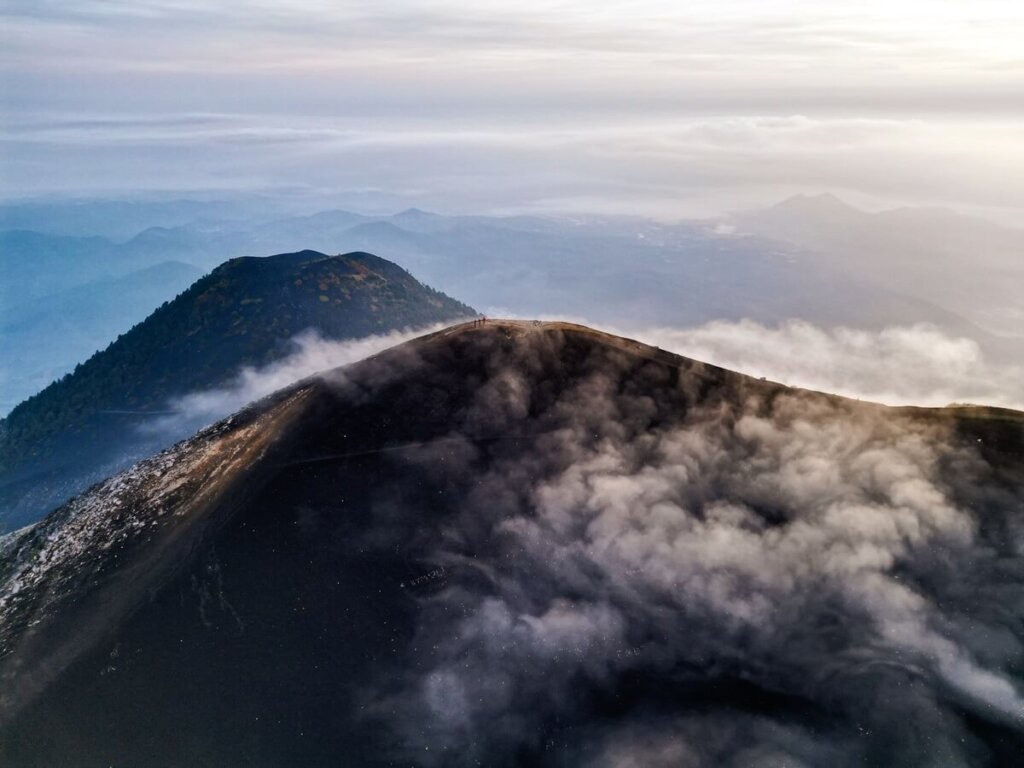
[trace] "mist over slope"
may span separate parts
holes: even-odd
[[[397,265],[364,252],[329,257],[313,250],[261,258],[239,258],[224,263],[67,375],[18,406],[0,422],[0,530],[32,522],[72,494],[195,430],[196,425],[188,422],[186,431],[141,434],[138,427],[170,409],[170,399],[193,391],[227,384],[246,366],[271,364],[293,353],[296,335],[311,331],[329,340],[347,340],[453,321],[474,314],[471,308],[421,283]]]
[[[781,387],[575,325],[491,322],[444,331],[288,388],[75,500],[35,528],[3,542],[0,576],[0,752],[11,766],[66,762],[118,764],[379,765],[700,766],[735,765],[1007,766],[1024,745],[1024,414],[996,409],[896,409]]]

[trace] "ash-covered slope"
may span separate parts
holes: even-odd
[[[32,528],[0,542],[0,760],[4,765],[420,765],[425,766],[1006,765],[1024,748],[1024,416],[1015,412],[890,409],[762,382],[574,325],[491,323],[456,327],[296,385],[97,487]]]

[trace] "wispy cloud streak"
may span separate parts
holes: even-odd
[[[846,328],[824,329],[806,321],[791,321],[773,329],[751,321],[735,322],[719,321],[691,329],[654,329],[636,334],[640,339],[690,357],[790,385],[896,405],[942,406],[953,403],[974,403],[1024,409],[1024,366],[1001,365],[987,359],[975,340],[954,337],[930,325],[889,328],[878,332]]]

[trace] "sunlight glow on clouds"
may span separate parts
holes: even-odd
[[[965,65],[1021,65],[1018,44],[1024,16],[1019,3],[998,1],[965,3],[946,0],[846,3],[799,0],[737,0],[679,3],[672,0],[593,2],[523,0],[513,4],[505,0],[387,1],[372,4],[308,0],[287,4],[257,0],[211,3],[164,0],[42,2],[13,0],[4,12],[16,40],[45,32],[99,53],[103,48],[78,33],[99,27],[128,44],[127,58],[145,52],[177,50],[179,67],[216,60],[263,69],[289,66],[304,60],[343,61],[354,52],[378,51],[379,60],[460,59],[466,55],[525,68],[532,58],[570,61],[583,51],[606,59],[626,56],[633,65],[643,62],[700,61],[711,71],[740,55],[744,68],[757,59],[788,70],[806,64],[855,70],[887,61],[905,71],[953,72]],[[241,39],[259,40],[274,54],[290,54],[284,59],[232,46]],[[185,31],[200,37],[201,46],[176,34]],[[141,26],[152,34],[144,40],[132,39]]]
[[[1010,220],[1024,194],[1024,149],[1013,126],[997,120],[974,121],[788,116],[652,116],[644,120],[607,118],[597,122],[580,117],[550,122],[537,119],[502,123],[493,119],[451,121],[444,117],[394,118],[202,114],[194,115],[53,118],[45,115],[10,122],[0,133],[9,178],[20,180],[20,194],[62,190],[102,193],[114,189],[304,188],[330,195],[368,186],[388,190],[394,209],[415,205],[436,210],[549,211],[636,214],[666,219],[710,215],[769,202],[806,190],[834,190],[855,201],[894,200],[975,208]]]
[[[603,2],[478,0],[273,3],[263,0],[205,3],[188,1],[9,0],[0,12],[3,133],[0,195],[148,188],[298,185],[323,190],[361,186],[430,190],[429,208],[459,207],[462,177],[490,176],[514,166],[519,187],[483,203],[493,210],[583,204],[661,216],[686,215],[770,200],[799,189],[832,189],[887,203],[929,203],[988,208],[1007,219],[1020,211],[1023,56],[1024,6],[1017,2],[816,2],[773,0]],[[274,163],[253,145],[308,141]],[[123,163],[103,154],[105,145],[129,152]],[[214,116],[214,120],[181,126],[182,115]],[[400,167],[407,173],[401,182],[378,178]],[[186,155],[171,154],[168,145],[188,147]],[[84,117],[100,119],[87,129],[78,123]]]
[[[825,329],[804,321],[790,321],[775,329],[750,321],[732,322],[718,321],[693,329],[654,329],[635,335],[641,340],[693,358],[793,386],[845,395],[892,405],[944,406],[953,403],[987,404],[1024,410],[1024,367],[999,364],[986,359],[978,344],[970,339],[953,337],[929,325],[888,328],[878,332],[847,328]]]

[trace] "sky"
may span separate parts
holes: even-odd
[[[765,0],[578,2],[560,0],[397,2],[131,0],[3,0],[0,4],[0,196],[132,194],[142,192],[267,192],[361,201],[366,209],[416,205],[446,212],[588,211],[638,214],[667,219],[714,214],[770,202],[795,192],[831,191],[861,205],[945,205],[1007,221],[1018,220],[1024,204],[1024,5],[1013,0],[864,0],[860,2]]]

